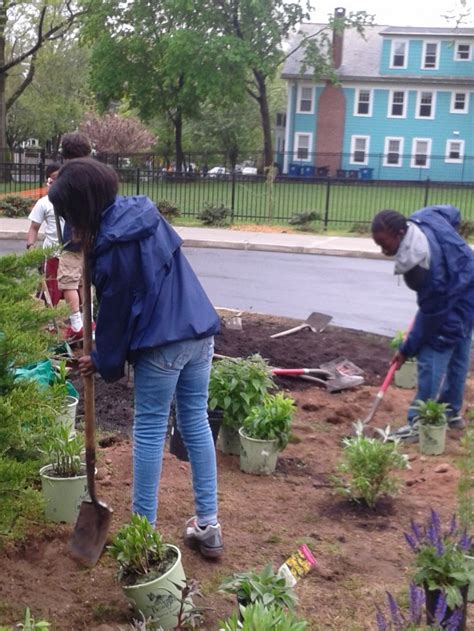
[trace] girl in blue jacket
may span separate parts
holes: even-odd
[[[395,274],[401,274],[409,288],[417,292],[418,311],[411,330],[393,359],[400,367],[408,357],[417,357],[418,385],[415,400],[434,399],[448,404],[448,420],[450,428],[464,428],[464,423],[461,414],[466,378],[468,373],[474,313],[474,253],[457,231],[460,223],[460,211],[451,205],[426,207],[413,213],[408,219],[395,210],[384,210],[376,215],[372,223],[372,237],[386,255],[395,257]],[[409,428],[401,428],[398,435],[416,440],[417,432],[413,426],[415,411],[409,407],[408,416]]]
[[[171,401],[176,396],[178,426],[186,446],[191,464],[196,515],[187,522],[185,536],[187,543],[198,548],[204,556],[219,557],[223,550],[221,530],[217,517],[217,482],[215,449],[207,416],[208,385],[214,346],[213,336],[219,331],[219,318],[181,249],[182,240],[161,215],[151,200],[144,196],[118,197],[118,178],[113,170],[92,158],[69,161],[60,171],[56,182],[49,191],[49,199],[83,241],[90,254],[92,277],[99,302],[95,335],[96,349],[91,356],[80,357],[79,364],[82,375],[98,371],[106,381],[112,382],[122,377],[126,360],[134,364],[135,414],[133,432],[133,511],[147,517],[152,524],[156,523],[158,493],[163,451]]]

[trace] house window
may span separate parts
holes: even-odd
[[[464,140],[447,140],[445,161],[451,163],[462,163],[464,156]]]
[[[364,165],[368,164],[369,138],[368,136],[352,136],[351,143],[351,157],[350,159],[351,163]]]
[[[297,160],[308,161],[310,160],[310,150],[312,139],[312,134],[296,133],[295,136],[295,157]]]
[[[372,116],[372,91],[369,89],[358,89],[356,91],[355,108],[354,115],[361,116]]]
[[[418,92],[417,114],[417,118],[434,118],[434,92],[423,92]]]
[[[425,42],[423,52],[423,63],[422,68],[427,69],[437,69],[438,65],[438,42]]]
[[[276,126],[281,127],[285,127],[286,125],[286,114],[284,113],[277,113],[276,116]]]
[[[452,92],[451,103],[450,113],[467,113],[468,111],[469,98],[469,94],[465,92]]]
[[[430,164],[431,147],[432,143],[431,139],[421,139],[415,138],[412,145],[411,168],[429,168]]]
[[[389,104],[389,110],[388,117],[405,117],[405,111],[406,97],[404,91],[392,91]]]
[[[299,89],[298,108],[297,113],[313,113],[313,87],[300,85]]]
[[[403,138],[387,137],[385,138],[384,159],[383,166],[402,166]]]
[[[408,44],[406,41],[392,40],[391,59],[391,68],[407,68],[407,54]]]
[[[466,43],[456,43],[455,48],[455,52],[454,59],[457,61],[471,61],[472,50],[471,45]]]

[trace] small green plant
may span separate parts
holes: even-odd
[[[355,437],[345,438],[343,442],[344,449],[343,456],[343,461],[338,467],[338,472],[344,475],[334,477],[335,487],[344,495],[352,500],[364,503],[371,508],[375,506],[382,495],[395,495],[400,485],[399,480],[392,474],[395,469],[406,469],[408,465],[407,456],[399,452],[400,440],[388,440],[390,428],[378,431],[382,439],[370,438],[364,435],[364,425],[359,421],[353,425],[356,433]]]
[[[431,426],[442,426],[447,424],[447,416],[448,404],[438,402],[429,398],[428,401],[418,400],[413,403],[411,407],[416,413],[414,418],[414,422],[417,422],[422,425]]]
[[[27,197],[23,197],[15,195],[9,195],[0,200],[0,213],[7,217],[13,218],[16,217],[27,217],[36,201],[35,199]]]
[[[305,620],[298,620],[294,614],[283,610],[279,607],[274,605],[267,606],[260,602],[248,606],[240,608],[242,621],[240,621],[238,615],[234,614],[225,621],[219,622],[219,631],[304,631],[308,628]]]
[[[181,213],[179,209],[174,202],[164,199],[157,202],[157,206],[160,212],[168,221],[172,222],[172,220],[178,217]]]
[[[27,607],[25,611],[25,617],[23,622],[16,625],[16,628],[20,629],[23,631],[46,631],[51,626],[50,623],[45,620],[35,620],[31,614],[30,609]],[[0,626],[0,631],[12,631],[10,627]]]
[[[261,405],[270,388],[274,387],[270,369],[266,361],[260,355],[256,354],[245,358],[227,358],[220,360],[212,367],[209,386],[209,409],[219,408],[223,410],[223,422],[227,427],[240,428],[253,407]]]
[[[291,430],[292,419],[295,412],[295,401],[291,398],[285,397],[283,393],[278,393],[274,395],[268,394],[261,405],[253,407],[243,423],[243,429],[246,435],[250,438],[265,440],[278,440],[278,450],[284,450],[289,441]]]
[[[403,343],[405,335],[404,331],[398,330],[400,331],[397,331],[394,337],[390,340],[389,347],[393,350],[398,350],[402,343]]]
[[[474,522],[474,428],[469,427],[460,442],[462,452],[458,462],[458,466],[460,470],[460,476],[458,484],[458,511],[461,528],[471,534]]]
[[[84,440],[82,436],[77,434],[71,438],[69,429],[62,424],[56,423],[49,430],[44,449],[50,461],[54,475],[63,478],[80,476],[82,466],[81,461],[81,456],[84,450]]]
[[[271,563],[266,565],[260,573],[255,570],[237,573],[223,581],[220,586],[218,592],[225,593],[235,594],[239,603],[245,606],[260,602],[265,607],[275,606],[281,609],[283,608],[294,609],[297,603],[297,598],[292,587],[288,586],[285,579],[274,572]]]
[[[135,584],[151,580],[152,575],[162,575],[175,559],[175,552],[166,546],[160,533],[156,531],[146,517],[137,514],[133,514],[129,523],[121,528],[114,538],[108,549],[112,557],[117,561],[119,566],[118,577],[120,581],[126,584]]]
[[[312,222],[321,220],[321,214],[315,211],[306,211],[304,212],[296,213],[287,221],[291,225],[295,225],[303,227],[307,227]]]
[[[229,224],[231,219],[231,210],[223,205],[217,206],[206,202],[202,211],[199,212],[197,216],[205,225],[209,225],[219,227],[225,226]]]

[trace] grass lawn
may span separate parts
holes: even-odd
[[[296,213],[306,211],[318,211],[323,220],[327,211],[328,225],[354,224],[360,222],[368,222],[381,209],[392,208],[407,214],[428,204],[452,204],[460,208],[464,219],[474,219],[474,188],[469,186],[431,185],[427,192],[425,183],[407,185],[398,183],[378,185],[374,182],[360,183],[331,183],[329,188],[326,182],[275,182],[270,188],[264,181],[236,181],[233,194],[232,181],[222,180],[197,179],[185,182],[161,179],[150,181],[130,182],[122,182],[121,189],[122,194],[134,194],[138,192],[149,196],[156,202],[167,200],[177,205],[183,217],[196,216],[206,203],[217,206],[222,205],[231,208],[233,197],[234,219],[258,222],[284,222]]]

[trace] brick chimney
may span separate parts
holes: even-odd
[[[338,31],[337,33],[334,29],[333,34],[333,39],[332,43],[333,47],[333,60],[334,68],[337,69],[341,66],[343,55],[343,42],[344,36],[343,31]],[[337,7],[334,11],[334,18],[344,18],[346,12],[345,8],[341,7]]]

